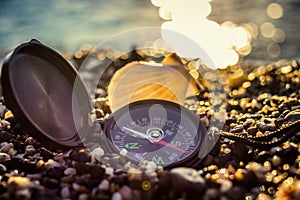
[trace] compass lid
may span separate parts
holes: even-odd
[[[91,110],[91,102],[83,82],[77,76],[77,71],[64,57],[54,50],[49,47],[34,39],[29,42],[20,45],[10,54],[6,58],[3,65],[1,83],[2,81],[3,94],[6,104],[12,111],[19,122],[26,132],[49,147],[56,149],[61,148],[63,149],[82,145],[79,133],[87,130],[89,121],[89,114]],[[76,87],[73,86],[76,79]]]

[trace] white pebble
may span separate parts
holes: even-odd
[[[204,184],[205,182],[204,177],[203,179],[195,169],[183,167],[178,167],[180,168],[175,168],[170,171],[173,173],[175,173],[181,176],[187,180],[195,183],[202,183]]]
[[[127,150],[123,148],[120,152],[119,154],[122,156],[127,156],[128,151]]]
[[[47,168],[45,169],[50,169],[56,167],[61,167],[61,164],[51,159],[50,159],[43,165]]]
[[[6,154],[8,153],[2,153],[1,151],[0,156],[0,162],[4,162],[10,160],[11,160],[10,155]]]
[[[102,148],[98,147],[99,148],[96,148],[90,153],[92,157],[92,160],[95,160],[100,161],[101,157],[104,156],[104,150]]]
[[[146,167],[147,171],[146,169],[147,172],[151,172],[155,171],[157,166],[156,163],[155,163],[151,161],[150,163],[149,161]]]
[[[224,180],[222,184],[221,185],[220,190],[222,193],[226,193],[228,191],[232,188],[232,182],[228,180]]]
[[[76,175],[77,172],[75,168],[68,168],[64,170],[64,174],[67,176],[72,175]]]
[[[112,200],[122,200],[122,197],[120,193],[119,192],[115,192],[112,196]]]
[[[100,190],[108,190],[109,188],[109,184],[108,180],[104,179],[105,180],[102,180],[98,187]]]
[[[64,200],[65,199],[70,197],[70,191],[68,187],[64,187],[65,188],[62,188],[61,192],[61,196]]]
[[[82,193],[84,194],[80,194],[78,198],[78,200],[88,200],[89,196],[88,194]]]
[[[114,169],[110,167],[106,167],[105,170],[105,174],[111,176],[113,175]]]

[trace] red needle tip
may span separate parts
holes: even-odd
[[[166,146],[170,148],[178,151],[183,153],[187,155],[190,153],[188,152],[183,150],[173,145],[161,140],[162,141],[156,142],[153,143],[156,144],[160,144],[164,146]]]

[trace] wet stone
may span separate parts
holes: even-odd
[[[277,130],[277,128],[275,126],[267,124],[265,124],[260,126],[259,125],[259,130],[264,133],[264,132],[269,131],[271,132]]]
[[[179,168],[175,168],[171,170],[170,178],[172,187],[175,191],[182,192],[188,192],[195,193],[202,192],[204,189],[205,180],[199,174],[195,169],[181,167]],[[182,183],[180,184],[177,183]]]
[[[239,133],[243,131],[244,129],[243,125],[238,125],[236,126],[232,129],[231,130],[232,133]]]
[[[247,130],[248,134],[255,136],[258,130],[256,127],[249,127]]]
[[[14,135],[6,131],[0,131],[0,143],[9,141],[14,138]]]

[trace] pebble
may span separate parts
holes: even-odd
[[[9,150],[15,146],[11,143],[3,142],[5,143],[1,143],[1,146],[0,151],[4,153],[8,153]]]
[[[105,179],[103,180],[102,180],[98,187],[100,190],[108,190],[109,188],[109,181]]]
[[[3,130],[1,131],[5,130],[10,129],[10,124],[11,126],[10,122],[9,122],[5,120],[1,120],[0,123],[0,130]]]
[[[48,170],[55,167],[61,167],[61,164],[60,163],[55,161],[51,159],[48,160],[48,161],[44,163],[45,168]]]
[[[66,168],[64,171],[64,175],[68,176],[70,175],[73,176],[71,175],[76,175],[77,173],[76,169],[74,168]]]
[[[88,200],[89,199],[89,195],[85,193],[81,194],[80,194],[78,198],[78,200]]]
[[[190,168],[181,167],[179,168],[175,168],[171,170],[171,184],[174,189],[178,191],[182,191],[199,192],[203,191],[205,182],[205,179],[201,177],[197,171],[197,170]]]
[[[0,163],[2,163],[6,161],[11,160],[11,158],[9,154],[0,152]]]
[[[1,164],[0,165],[0,175],[2,175],[5,171],[6,173],[7,169],[5,165]]]
[[[255,136],[258,130],[256,127],[249,127],[247,130],[248,134]]]
[[[16,200],[17,199],[22,200],[30,200],[31,198],[31,191],[30,193],[29,189],[19,189],[21,190],[17,190],[15,193]]]
[[[125,185],[119,190],[119,194],[120,193],[123,200],[129,200],[134,199],[133,196],[133,195],[132,191],[130,187],[126,185]]]
[[[91,156],[92,162],[95,161],[96,161],[100,162],[102,157],[104,156],[104,150],[102,148],[98,147],[94,149],[93,149],[90,154]]]
[[[25,148],[25,153],[26,155],[30,155],[30,156],[34,155],[36,151],[33,145],[27,145]]]
[[[115,170],[111,167],[106,167],[105,170],[105,174],[111,176],[113,175],[114,171]]]
[[[122,200],[122,197],[120,193],[119,192],[115,192],[112,196],[111,200]]]
[[[9,141],[14,138],[14,135],[6,131],[0,131],[0,143]]]
[[[69,187],[65,187],[61,189],[61,196],[63,199],[67,199],[70,198],[70,191]]]
[[[91,162],[91,155],[87,150],[83,150],[83,149],[79,151],[76,155],[76,160],[81,163],[86,163]]]
[[[231,130],[232,133],[239,133],[243,131],[244,129],[243,125],[238,125],[236,126],[232,129]]]
[[[271,161],[274,167],[276,167],[280,165],[281,163],[281,158],[279,156],[275,155],[273,156]]]
[[[226,193],[227,192],[231,189],[233,185],[231,181],[229,180],[224,180],[221,185],[220,190],[222,193]]]
[[[264,133],[264,132],[268,131],[272,131],[271,132],[276,130],[278,129],[274,126],[269,124],[266,124],[259,126],[259,130]]]

